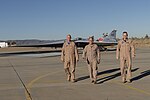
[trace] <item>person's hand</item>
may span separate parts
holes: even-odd
[[[98,59],[97,64],[100,64],[100,60],[99,61]]]
[[[116,57],[117,61],[119,58],[120,57]]]
[[[61,57],[61,61],[64,62],[64,58]]]
[[[76,59],[76,62],[80,61],[78,60],[80,59]]]
[[[132,58],[135,59],[135,55],[133,55]]]

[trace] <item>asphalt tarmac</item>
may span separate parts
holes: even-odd
[[[77,65],[76,70],[76,78],[77,82],[73,83],[67,81],[65,73],[64,74],[63,64],[60,60],[60,55],[56,54],[50,55],[52,54],[26,55],[14,55],[4,56],[4,55],[0,57],[0,100],[150,100],[150,48],[137,48],[136,51],[136,57],[133,61],[132,74],[132,83],[122,83],[121,80],[119,65],[119,61],[115,59],[115,51],[101,52],[101,62],[98,66],[98,75],[97,84],[91,84],[90,82],[89,75],[86,62],[82,59],[80,54],[80,60]]]

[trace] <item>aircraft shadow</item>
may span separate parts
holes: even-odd
[[[48,58],[55,57],[59,57],[61,55],[51,55],[53,56],[49,56],[39,57],[40,58]]]
[[[14,52],[4,53],[0,53],[0,57],[10,56],[19,55],[32,54],[36,54],[49,53],[56,52],[60,52],[62,50],[57,50],[55,51],[27,51],[23,52],[23,51],[18,52]]]
[[[116,69],[111,69],[100,72],[97,73],[97,76],[104,74],[110,73],[120,70],[120,68],[114,68]],[[81,81],[86,79],[89,78],[90,78],[88,74],[87,76],[82,76],[84,77],[77,78],[77,81]]]
[[[101,84],[108,81],[118,77],[121,76],[121,72],[118,72],[118,73],[108,76],[107,76],[103,78],[101,78],[97,80],[97,84]],[[133,72],[139,69],[140,68],[134,68],[136,69],[132,69],[131,72]],[[101,82],[101,80],[102,80],[102,81]]]
[[[141,74],[131,79],[131,81],[134,81],[139,80],[145,77],[150,75],[150,70],[146,70],[146,71],[141,72]]]

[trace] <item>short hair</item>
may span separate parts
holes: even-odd
[[[89,41],[90,37],[93,41],[94,40],[94,36],[90,36],[88,39]]]
[[[69,36],[71,39],[71,35],[70,34],[66,35]]]
[[[128,37],[128,32],[124,31],[123,34],[126,34]]]

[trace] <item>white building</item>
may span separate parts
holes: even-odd
[[[3,48],[8,47],[8,43],[6,42],[0,42],[0,48]]]

